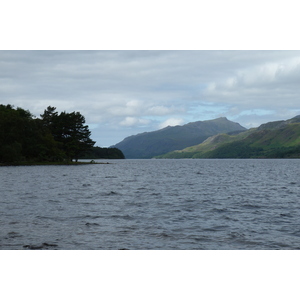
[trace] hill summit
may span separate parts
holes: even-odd
[[[231,121],[224,117],[223,117],[212,120],[192,122],[181,126],[169,126],[159,130],[150,132],[145,132],[125,138],[124,140],[113,146],[121,150],[124,154],[126,158],[151,158],[158,155],[164,154],[171,151],[177,150],[181,150],[187,147],[199,144],[211,136],[221,133],[241,132],[247,129],[237,123]]]
[[[218,134],[207,139],[201,143],[181,150],[173,151],[163,155],[158,156],[157,158],[300,158],[300,117],[299,115],[291,119],[284,121],[278,121],[265,123],[256,128],[249,129],[238,134]]]

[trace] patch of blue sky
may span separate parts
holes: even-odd
[[[292,109],[290,110],[296,114],[300,114],[300,109]]]
[[[229,110],[231,106],[231,105],[218,104],[214,103],[206,102],[202,102],[191,106],[187,112],[189,117],[190,121],[207,120],[216,118],[222,116],[226,116],[226,114]]]
[[[85,124],[88,125],[88,126],[90,130],[98,128],[99,124]]]

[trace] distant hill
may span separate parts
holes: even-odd
[[[159,158],[291,158],[300,157],[300,115],[285,121],[268,122],[270,123],[263,124],[257,128],[250,129],[241,133],[233,135],[225,134],[219,134],[209,138],[202,143],[201,144],[186,148],[180,151],[174,151],[158,157]]]
[[[284,120],[272,122],[269,122],[261,125],[256,129],[259,130],[276,129],[284,128],[286,125],[296,123],[300,123],[300,115],[296,116],[295,117],[284,121]]]
[[[209,137],[220,133],[239,132],[247,130],[239,124],[231,121],[224,117],[212,120],[192,122],[182,126],[169,126],[160,130],[151,132],[147,132],[125,138],[124,140],[114,146],[122,151],[126,158],[150,158],[175,150],[180,150],[193,145],[201,143]]]

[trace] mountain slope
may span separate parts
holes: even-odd
[[[211,137],[199,145],[187,148],[180,151],[175,151],[159,157],[160,158],[244,158],[265,157],[269,158],[296,157],[300,157],[300,116],[295,116],[297,117],[284,121],[270,122],[262,125],[257,128],[251,129],[236,135],[231,135],[221,134]]]
[[[248,130],[234,135],[223,133],[212,136],[208,138],[200,144],[185,148],[185,149],[181,150],[177,150],[155,157],[158,158],[197,158],[210,151],[212,151],[221,146],[225,144],[243,139],[251,133],[252,132]]]
[[[198,144],[202,142],[209,137],[218,133],[224,133],[236,131],[245,131],[246,129],[239,124],[228,120],[225,117],[212,120],[194,122],[181,126],[167,127],[157,131],[143,133],[125,138],[124,140],[114,146],[122,151],[126,158],[151,158],[157,155],[160,155],[174,150],[183,149],[190,146]]]

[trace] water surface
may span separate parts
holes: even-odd
[[[107,164],[94,164],[75,166],[34,166],[0,167],[1,192],[0,197],[0,249],[188,249],[300,249],[300,178],[299,174],[300,160],[227,159],[221,160],[114,160]]]

